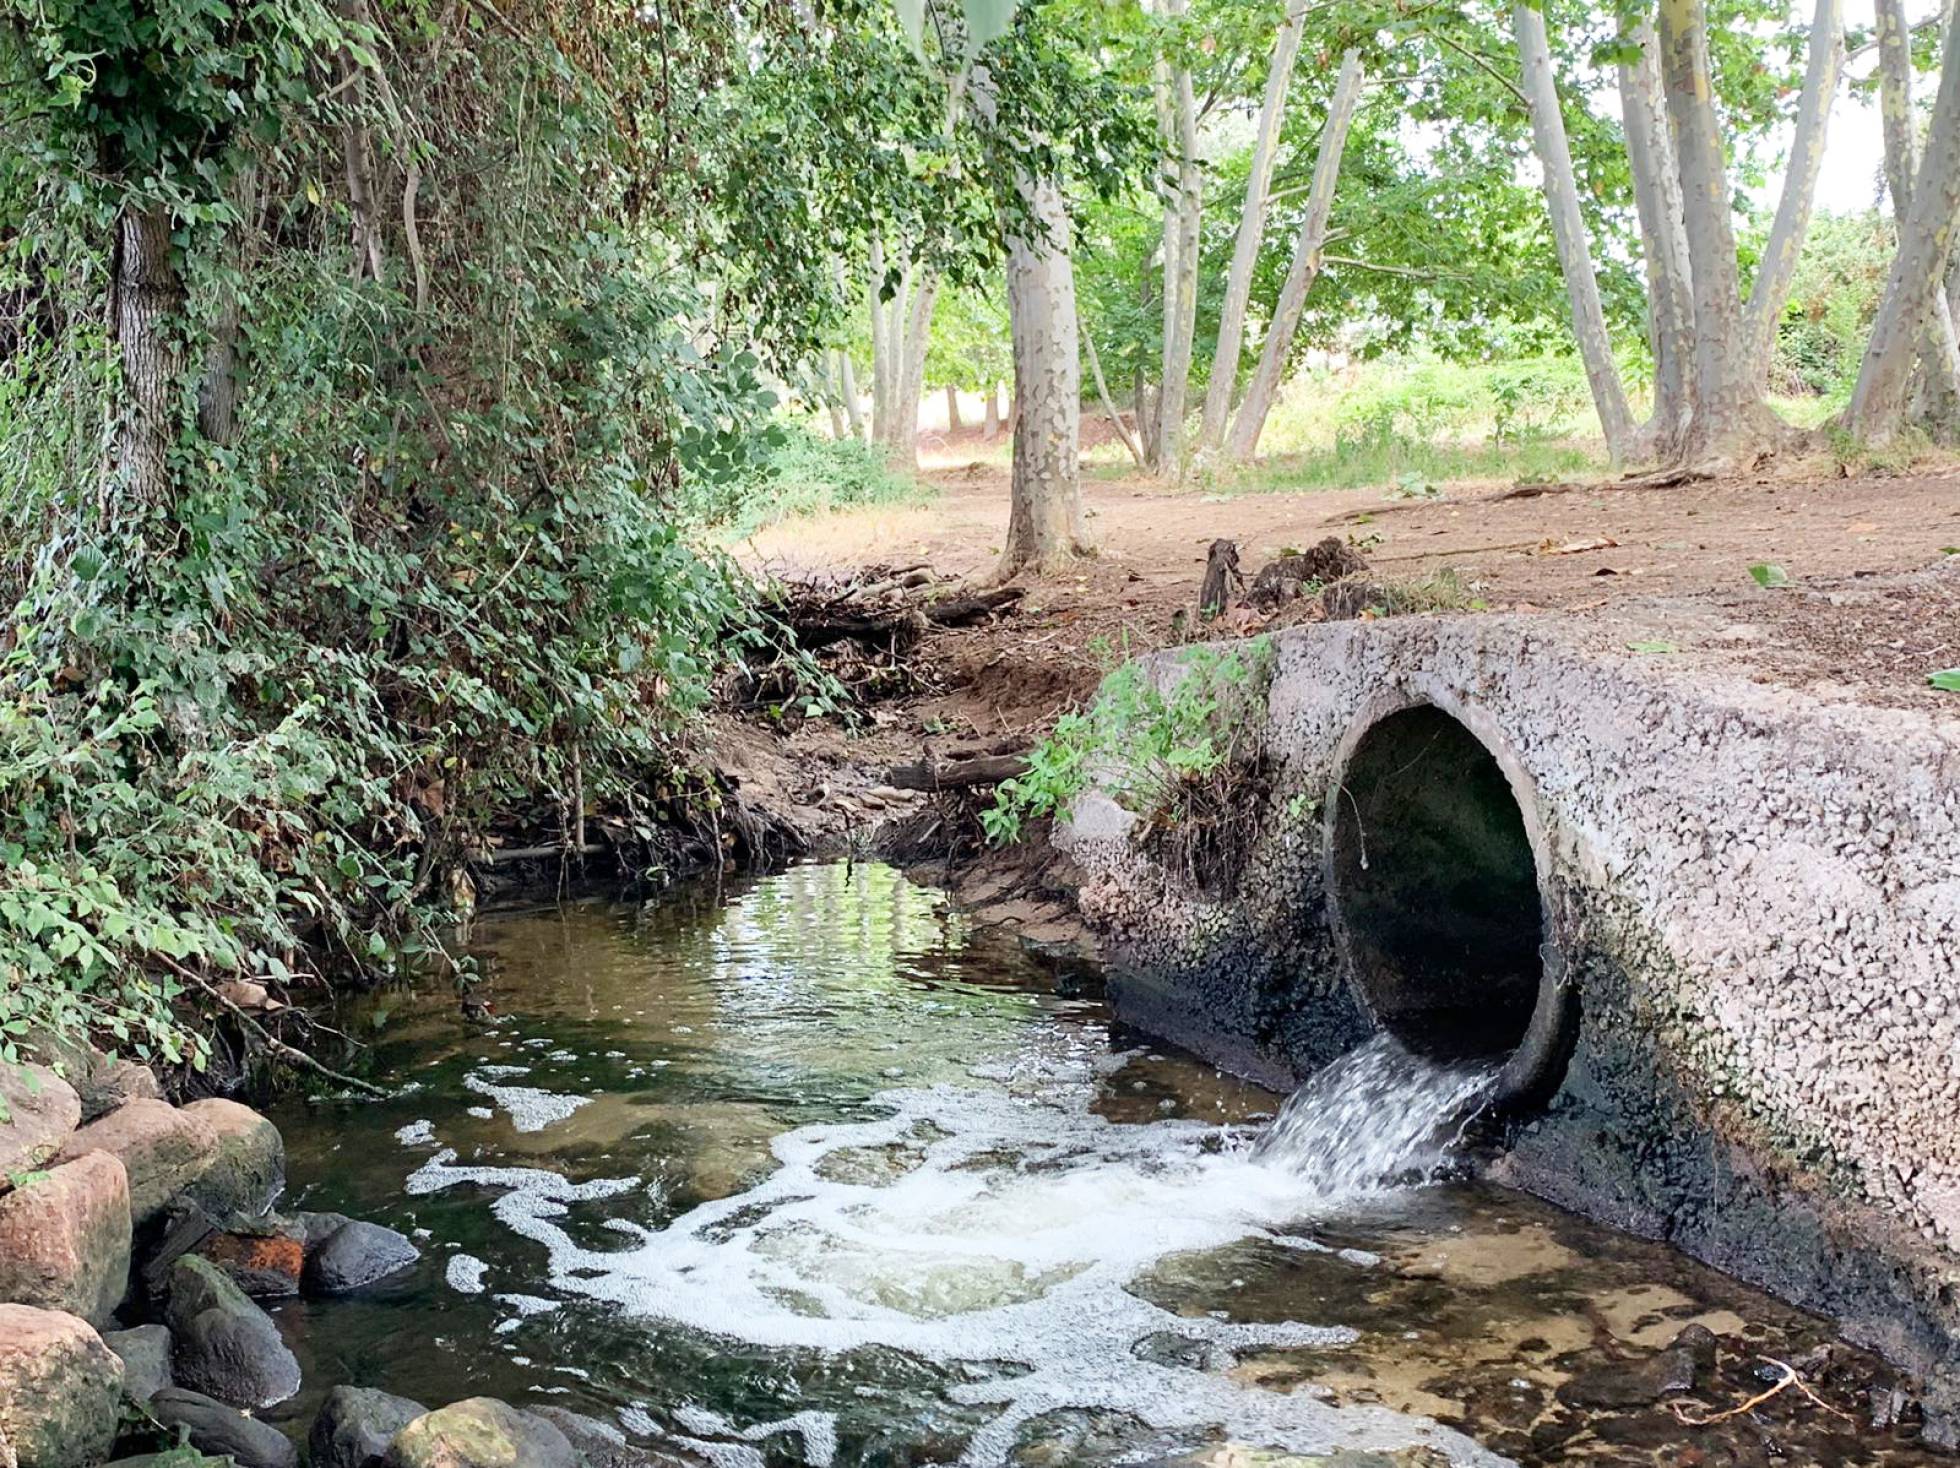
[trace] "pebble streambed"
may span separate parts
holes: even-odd
[[[370,1384],[435,1405],[475,1394],[578,1409],[715,1468],[821,1465],[1335,1461],[1344,1465],[1530,1462],[1935,1462],[1904,1429],[1873,1428],[1866,1401],[1893,1402],[1891,1377],[1812,1320],[1666,1250],[1479,1185],[1379,1186],[1395,1159],[1423,1166],[1477,1080],[1459,1071],[1432,1088],[1435,1123],[1411,1126],[1392,1058],[1365,1054],[1273,1122],[1284,1100],[1114,1027],[1092,981],[1036,960],[888,867],[810,865],[727,889],[693,888],[642,906],[592,902],[485,918],[472,935],[494,1016],[466,1017],[446,981],[388,990],[349,1004],[339,1021],[368,1048],[374,1073],[409,1082],[400,1098],[363,1107],[290,1101],[278,1110],[296,1206],[344,1211],[408,1231],[425,1251],[419,1267],[364,1296],[280,1307],[309,1388],[287,1411],[296,1432],[328,1385]],[[1758,1358],[1827,1352],[1850,1418],[1789,1404],[1693,1430],[1655,1401],[1600,1405],[1579,1388],[1650,1358],[1692,1322],[1723,1339],[1722,1364],[1681,1400],[1701,1416],[1761,1389]]]

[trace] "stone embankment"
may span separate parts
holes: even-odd
[[[659,1468],[680,1460],[634,1449],[610,1426],[551,1408],[532,1413],[483,1397],[433,1409],[383,1391],[339,1385],[327,1394],[303,1447],[257,1414],[299,1395],[302,1368],[261,1301],[351,1294],[374,1286],[416,1264],[420,1250],[400,1232],[337,1214],[275,1211],[285,1185],[283,1140],[272,1123],[248,1107],[217,1098],[172,1106],[149,1069],[67,1045],[41,1063],[0,1067],[0,1468],[138,1468],[166,1449],[171,1468],[228,1462],[243,1468],[407,1468]]]

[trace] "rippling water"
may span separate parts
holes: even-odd
[[[1395,1193],[1387,1185],[1432,1171],[1487,1075],[1426,1067],[1383,1044],[1363,1050],[1303,1090],[1269,1126],[1279,1099],[1113,1029],[1100,999],[947,911],[940,897],[881,867],[802,867],[720,899],[703,892],[639,908],[598,903],[500,918],[479,928],[498,1022],[471,1025],[439,986],[375,996],[346,1015],[382,1075],[414,1077],[410,1094],[378,1106],[284,1110],[290,1175],[306,1206],[345,1208],[418,1233],[424,1267],[370,1298],[282,1307],[315,1397],[339,1380],[378,1385],[432,1404],[475,1393],[573,1406],[716,1465],[1108,1462],[1239,1445],[1298,1453],[1422,1444],[1454,1464],[1532,1458],[1558,1384],[1602,1350],[1651,1350],[1688,1320],[1777,1332],[1787,1346],[1815,1325],[1657,1248],[1596,1230],[1522,1199],[1459,1187]]]

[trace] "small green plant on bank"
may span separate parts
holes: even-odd
[[[1084,712],[1067,714],[1030,754],[1028,771],[999,785],[994,804],[980,814],[988,840],[1001,845],[1020,840],[1030,822],[1059,813],[1094,782],[1127,810],[1146,817],[1176,820],[1180,793],[1221,773],[1243,752],[1249,738],[1249,722],[1241,717],[1248,688],[1269,678],[1275,653],[1270,638],[1260,637],[1228,650],[1202,646],[1185,655],[1176,681],[1166,690],[1137,662],[1124,662],[1107,677],[1094,703]]]
[[[1776,589],[1788,586],[1790,579],[1787,570],[1778,563],[1753,563],[1748,567],[1750,575],[1757,585],[1765,589]]]

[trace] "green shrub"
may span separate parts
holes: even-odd
[[[735,540],[782,520],[863,506],[910,503],[924,500],[929,492],[909,475],[895,471],[882,448],[854,439],[833,440],[819,435],[800,423],[772,424],[750,467],[741,476],[692,490],[686,504],[689,516]]]
[[[1028,771],[999,785],[994,804],[980,815],[989,840],[1002,844],[1019,840],[1030,822],[1062,812],[1093,783],[1132,813],[1175,824],[1183,794],[1227,769],[1245,751],[1250,727],[1244,715],[1247,691],[1269,679],[1274,655],[1271,640],[1262,636],[1233,649],[1194,648],[1181,658],[1178,680],[1166,691],[1139,663],[1125,662],[1109,674],[1088,710],[1063,716],[1048,736],[1030,752]]]
[[[1895,243],[1892,224],[1876,209],[1853,215],[1822,215],[1811,224],[1777,335],[1771,378],[1778,391],[1840,400],[1847,397],[1855,383],[1869,331],[1883,293]]]

